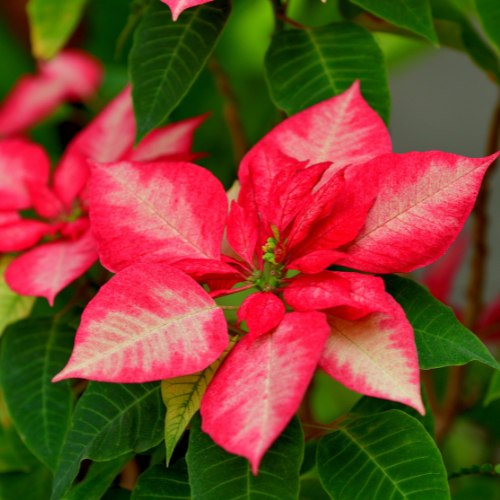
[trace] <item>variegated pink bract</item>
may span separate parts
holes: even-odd
[[[131,382],[125,367],[131,365],[137,381],[162,379],[165,368],[152,369],[151,358],[142,347],[136,352],[129,347],[151,334],[134,319],[136,304],[158,304],[160,292],[149,266],[170,265],[206,287],[205,300],[253,288],[255,292],[245,299],[238,312],[239,322],[245,321],[249,332],[227,356],[201,401],[202,427],[224,449],[248,458],[256,474],[261,458],[297,410],[317,365],[342,383],[363,394],[403,402],[424,413],[420,392],[418,358],[412,329],[401,307],[386,293],[382,278],[354,272],[325,270],[333,263],[366,272],[406,272],[439,258],[455,238],[471,210],[485,170],[497,155],[482,159],[471,159],[438,152],[392,155],[389,135],[383,122],[362,98],[357,81],[345,93],[320,103],[284,121],[253,147],[243,160],[239,174],[241,188],[237,201],[232,201],[229,214],[222,186],[209,172],[189,163],[163,163],[154,167],[130,161],[94,166],[90,187],[90,218],[101,258],[110,269],[120,272],[108,288],[93,299],[85,314],[85,326],[78,331],[71,361],[57,379],[82,375],[93,380]],[[165,338],[147,346],[147,351],[169,360],[175,353],[182,359],[192,356],[198,369],[211,363],[214,353],[179,343],[165,330]],[[144,323],[167,325],[184,317],[156,309],[144,316]],[[194,323],[186,338],[196,335],[204,346],[215,333]],[[114,291],[120,298],[120,311],[106,310],[106,297]],[[167,282],[162,292],[164,297],[178,297],[183,288]],[[132,271],[143,275],[128,283],[123,275]],[[225,325],[218,334],[228,336]]]
[[[146,160],[171,159],[190,160],[199,156],[191,152],[194,133],[207,116],[196,117],[153,130],[134,150],[135,125],[130,90],[128,87],[72,140],[55,170],[49,186],[50,161],[43,148],[22,138],[8,138],[0,140],[0,252],[26,252],[12,261],[4,275],[9,286],[19,294],[46,297],[51,305],[57,293],[91,267],[98,259],[94,240],[89,228],[87,195],[86,188],[90,172],[88,161],[114,162],[123,159]],[[17,131],[34,124],[60,104],[63,99],[88,97],[91,91],[96,91],[100,79],[96,73],[100,67],[93,59],[78,51],[66,51],[50,62],[42,66],[40,74],[23,79],[17,84],[0,109],[0,133]],[[32,208],[40,219],[24,219],[17,211]],[[45,86],[51,86],[50,97],[44,93]],[[44,238],[49,240],[31,249]],[[13,125],[8,130],[1,123]],[[17,121],[9,119],[13,113]]]

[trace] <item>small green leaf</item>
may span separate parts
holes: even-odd
[[[500,398],[500,372],[496,371],[491,378],[489,384],[487,392],[484,401],[484,406],[488,406],[492,402],[499,398]]]
[[[471,23],[468,18],[454,3],[449,0],[431,0],[431,3],[435,27],[441,44],[468,53],[472,60],[477,65],[484,71],[497,83],[500,81],[500,67],[498,58],[494,51],[487,45]]]
[[[390,115],[390,95],[384,58],[382,51],[369,31],[351,22],[340,22],[315,28],[282,30],[274,35],[265,60],[266,73],[271,95],[276,105],[290,114],[294,114],[319,102],[344,92],[355,80],[360,80],[362,94],[370,105],[387,123]]]
[[[30,314],[36,299],[35,297],[22,296],[12,291],[5,281],[4,277],[5,271],[7,267],[13,259],[13,257],[6,255],[0,256],[0,334],[1,336],[8,325],[25,318]]]
[[[435,436],[435,424],[434,417],[428,402],[427,396],[423,387],[422,388],[422,398],[425,406],[426,414],[423,416],[412,408],[403,404],[387,400],[365,396],[361,398],[357,404],[348,413],[359,416],[367,416],[385,412],[391,410],[399,410],[406,413],[420,422],[434,440]]]
[[[74,487],[65,498],[65,500],[99,500],[106,492],[113,481],[135,454],[129,453],[112,460],[104,462],[93,462],[83,481]]]
[[[348,419],[339,424],[338,429],[327,435],[320,441],[317,458],[319,475],[324,488],[335,500],[401,500],[405,499],[418,500],[445,500],[450,498],[446,472],[440,453],[435,443],[421,424],[417,420],[398,410],[392,410],[367,417]]]
[[[154,500],[160,498],[163,500],[178,499],[190,500],[191,497],[187,466],[184,459],[180,459],[170,469],[166,469],[164,465],[157,465],[149,468],[140,476],[132,495],[131,500]]]
[[[132,451],[137,453],[151,449],[163,440],[164,412],[159,382],[139,384],[118,384],[91,382],[76,406],[71,425],[66,438],[58,467],[55,474],[52,500],[60,500],[69,490],[73,480],[78,472],[81,460],[88,458],[97,461],[106,461],[114,459]]]
[[[500,24],[500,3],[496,0],[475,0],[476,9],[479,19],[484,30],[488,37],[498,50],[500,50],[500,32],[499,28]]]
[[[231,339],[229,346],[220,357],[220,358],[205,369],[197,373],[165,380],[161,384],[161,389],[163,401],[167,409],[165,421],[165,442],[167,453],[167,467],[169,465],[174,449],[194,414],[199,410],[201,400],[209,384],[222,362],[235,344]]]
[[[83,12],[88,0],[30,0],[27,7],[30,24],[32,52],[35,58],[44,59],[49,59],[55,56],[66,43],[81,19]]]
[[[66,364],[71,354],[75,335],[75,328],[68,325],[79,315],[79,311],[69,313],[61,317],[57,316],[46,318],[29,318],[10,326],[7,330],[3,344],[0,365],[0,377],[6,403],[10,414],[25,443],[40,460],[52,471],[56,469],[62,447],[71,417],[73,401],[69,380],[54,384],[50,381]]]
[[[462,365],[474,360],[479,361],[496,369],[500,369],[499,365],[478,338],[458,321],[452,310],[433,297],[426,289],[414,281],[394,275],[384,276],[387,292],[391,294],[403,308],[414,330],[419,360],[420,368],[425,370],[447,366]]]
[[[174,108],[178,105],[198,76],[213,50],[230,14],[232,4],[227,0],[217,0],[184,11],[174,23],[170,9],[164,2],[155,1],[151,3],[135,33],[129,64],[132,86],[132,94],[137,125],[136,143],[140,141],[144,136],[167,119]]]
[[[191,431],[188,452],[186,456],[193,500],[234,500],[238,499],[257,500],[270,496],[280,500],[296,500],[299,492],[299,471],[303,458],[304,438],[299,419],[295,417],[263,458],[257,477],[252,474],[250,465],[247,459],[229,453],[217,446],[209,436],[201,431],[201,419],[195,417]]]
[[[364,9],[381,18],[395,25],[409,30],[426,38],[436,45],[440,44],[433,26],[431,9],[429,0],[405,0],[394,2],[383,0],[352,0],[352,2],[360,6]]]

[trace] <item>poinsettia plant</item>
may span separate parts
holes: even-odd
[[[415,49],[441,45],[465,52],[495,85],[500,81],[498,8],[494,2],[475,1],[477,19],[457,0],[408,0],[403,6],[376,0],[313,2],[272,0],[269,6],[250,0],[158,0],[78,2],[67,0],[29,0],[25,15],[16,4],[0,10],[15,30],[17,18],[29,23],[31,48],[37,64],[17,53],[10,59],[23,61],[0,82],[0,499],[135,500],[182,498],[198,500],[325,500],[442,500],[498,497],[499,402],[498,301],[486,295],[489,186],[499,153],[500,107],[494,111],[485,157],[476,158],[439,151],[394,153],[389,133],[390,97],[387,71],[395,57],[409,59]],[[464,298],[456,275],[469,248],[472,255]]]

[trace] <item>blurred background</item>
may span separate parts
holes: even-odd
[[[439,150],[471,157],[485,156],[487,132],[499,91],[465,54],[388,34],[376,34],[377,38],[387,58],[392,96],[392,109],[390,127],[395,152]],[[236,177],[238,152],[233,150],[230,131],[224,118],[224,108],[228,99],[237,105],[246,142],[243,146],[247,149],[283,118],[270,101],[263,71],[263,58],[273,30],[273,21],[268,0],[234,0],[234,11],[215,53],[215,59],[203,72],[182,103],[169,118],[173,121],[211,111],[212,116],[196,135],[195,150],[210,153],[199,163],[213,171],[228,189]],[[66,104],[50,120],[33,130],[33,138],[44,145],[54,159],[60,155],[65,145],[128,81],[126,62],[132,40],[122,29],[133,20],[134,0],[100,0],[91,3],[84,20],[69,44],[87,50],[102,60],[106,68],[106,78],[97,99],[86,107]],[[486,422],[500,422],[500,405],[498,401],[488,406],[488,413],[481,407],[459,419],[452,433],[444,444],[444,454],[449,470],[493,460],[500,463],[499,446],[491,446],[491,440],[500,443],[500,427]],[[35,70],[35,63],[30,55],[29,36],[24,0],[1,0],[0,5],[0,98],[4,97],[19,76]],[[319,373],[312,396],[312,406],[315,419],[328,422],[347,412],[359,397]],[[491,222],[486,298],[491,300],[500,290],[500,227],[497,207],[500,202],[500,171],[492,179],[493,189],[490,207]],[[308,25],[323,24],[341,19],[335,1],[291,0],[289,16]],[[474,478],[474,486],[470,486],[468,477],[460,479],[454,498],[499,498],[498,478]],[[463,304],[467,273],[465,264],[459,275],[453,295],[456,304]],[[481,380],[483,367],[472,365],[471,380]],[[228,83],[229,89],[223,99],[218,89]],[[465,9],[468,2],[457,0]]]

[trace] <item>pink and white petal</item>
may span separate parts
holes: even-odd
[[[136,264],[119,273],[103,286],[85,310],[76,336],[74,349],[68,365],[52,381],[75,377],[106,382],[135,383],[167,379],[194,373],[205,368],[219,357],[229,344],[226,322],[222,310],[194,280],[178,270],[165,264]]]
[[[433,296],[445,304],[450,305],[450,294],[455,280],[460,267],[463,263],[467,249],[471,239],[469,234],[462,233],[450,247],[443,257],[426,269],[425,274],[421,281],[427,287]]]
[[[229,244],[233,250],[251,266],[253,266],[253,258],[259,237],[257,229],[251,216],[236,201],[232,201],[231,208],[227,221],[226,232],[226,236]]]
[[[53,229],[51,225],[40,221],[29,219],[22,219],[16,222],[11,222],[0,226],[0,253],[17,252],[25,250],[36,244],[45,236],[52,233]]]
[[[0,211],[0,226],[20,221],[21,219],[19,212],[15,211]]]
[[[247,165],[247,171],[240,169],[239,174],[238,173],[241,186],[238,199],[239,204],[247,210],[252,215],[257,214],[266,220],[270,220],[269,207],[270,197],[276,180],[278,176],[282,176],[285,171],[294,172],[304,168],[304,163],[284,154],[278,149],[272,149],[263,147],[250,159]]]
[[[418,357],[412,328],[405,316],[404,311],[389,295],[387,300],[392,304],[391,313],[374,313],[355,321],[349,321],[333,316],[327,316],[331,330],[319,364],[327,374],[350,389],[367,396],[387,399],[409,405],[422,414],[425,414],[420,392]]]
[[[300,271],[305,274],[314,274],[322,272],[328,267],[346,256],[344,253],[330,250],[318,250],[300,258],[296,259],[286,266],[286,268]]]
[[[12,261],[5,274],[5,279],[7,283],[13,290],[21,295],[33,295],[37,297],[45,297],[53,306],[55,296],[64,288],[90,268],[97,260],[97,254],[92,234],[88,231],[77,240],[73,241],[64,240],[46,243],[29,251]]]
[[[307,237],[314,224],[330,214],[337,198],[345,187],[344,171],[339,171],[332,177],[317,191],[313,194],[305,201],[304,206],[297,215],[292,226],[287,246],[291,248],[299,243]]]
[[[131,149],[122,159],[126,159],[132,161],[145,161],[162,160],[169,156],[170,162],[176,157],[188,155],[190,157],[193,155],[192,150],[195,132],[209,116],[209,112],[205,114],[170,124],[152,131],[143,139],[135,149]]]
[[[18,138],[0,139],[0,211],[12,211],[28,209],[32,206],[32,201],[26,183],[30,182],[42,184],[47,184],[49,178],[50,168],[50,161],[46,152],[42,147],[27,140]]]
[[[291,307],[297,311],[306,311],[326,309],[341,305],[350,304],[352,300],[350,293],[350,282],[338,273],[328,271],[324,271],[320,273],[309,275],[302,275],[294,279],[290,285],[285,288],[284,295],[284,299]]]
[[[475,159],[439,152],[392,154],[381,156],[362,166],[356,177],[350,181],[348,187],[359,195],[360,203],[367,202],[376,195],[376,200],[368,215],[366,223],[356,238],[345,250],[349,255],[341,264],[363,271],[379,273],[408,272],[431,263],[441,257],[457,236],[472,209],[486,169],[500,153],[484,158]]]
[[[238,320],[238,324],[245,320],[249,333],[249,345],[257,338],[275,328],[281,323],[285,315],[286,309],[284,304],[273,292],[260,292],[251,295],[244,300],[237,314]]]
[[[271,204],[269,214],[271,222],[273,222],[280,232],[284,230],[301,208],[303,202],[310,194],[315,185],[319,182],[323,174],[331,164],[331,162],[326,162],[312,166],[298,172],[287,181],[275,186],[271,195]]]
[[[30,181],[26,181],[26,185],[28,189],[32,201],[32,205],[37,214],[41,217],[47,219],[54,219],[62,213],[64,209],[62,202],[46,184]]]
[[[349,89],[335,97],[326,100],[290,117],[282,122],[253,147],[243,160],[240,169],[240,180],[248,177],[249,165],[264,149],[266,153],[279,150],[285,154],[299,160],[309,160],[313,163],[333,161],[333,166],[325,173],[325,182],[336,172],[348,165],[363,163],[379,155],[391,152],[391,141],[387,129],[382,120],[366,102],[360,92],[358,80]]]
[[[84,187],[88,180],[90,173],[88,159],[104,163],[117,161],[121,159],[132,149],[136,129],[133,111],[130,86],[127,86],[121,93],[106,106],[102,112],[71,141],[54,173],[53,187],[56,193],[68,206]]]
[[[223,278],[233,278],[241,281],[245,280],[245,276],[240,271],[234,267],[221,261],[209,259],[184,259],[175,262],[171,265],[190,276],[197,281],[204,279]]]
[[[228,452],[243,456],[250,460],[253,473],[257,474],[260,462],[265,453],[289,422],[297,410],[312,378],[329,332],[329,328],[324,314],[316,312],[286,314],[282,322],[272,333],[264,334],[251,344],[251,339],[247,336],[240,341],[217,372],[201,401],[202,429],[211,436],[214,441]]]
[[[186,9],[192,7],[200,5],[208,2],[213,0],[161,0],[171,8],[173,20],[176,21],[181,13]]]
[[[382,279],[378,277],[352,272],[336,272],[335,274],[350,282],[349,289],[352,301],[348,304],[334,307],[324,311],[329,314],[335,316],[348,320],[355,320],[374,312],[386,312],[390,313],[392,310],[392,302],[388,299],[389,295],[385,291],[385,285]]]
[[[227,198],[221,183],[208,171],[194,164],[157,162],[151,163],[120,162],[107,164],[94,164],[91,178],[89,194],[91,224],[102,264],[114,273],[138,262],[163,262],[170,263],[187,258],[205,258],[219,260],[221,244],[227,213]]]
[[[27,75],[20,78],[4,100],[0,108],[0,135],[12,135],[24,132],[52,114],[58,107],[68,100],[85,100],[97,91],[102,78],[102,66],[95,58],[81,51],[71,49],[67,49],[50,61],[41,63],[37,75]]]
[[[85,232],[86,232],[90,225],[89,217],[82,216],[70,222],[64,224],[59,230],[60,234],[73,240],[77,238]],[[94,244],[95,247],[95,241]]]
[[[292,253],[293,256],[307,256],[317,251],[329,250],[336,249],[356,238],[365,223],[368,212],[373,205],[373,200],[368,203],[362,204],[359,206],[353,206],[337,211],[335,206],[331,215],[319,221],[312,227],[307,236],[299,245],[293,248]]]

